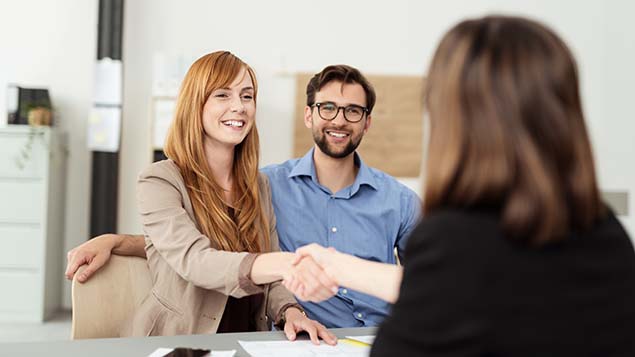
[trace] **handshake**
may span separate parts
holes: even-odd
[[[363,260],[354,256],[339,252],[332,248],[326,248],[314,243],[300,248],[295,253],[281,252],[266,253],[259,256],[252,267],[251,278],[257,284],[263,284],[282,279],[283,285],[298,298],[305,301],[319,302],[333,297],[341,286],[374,296],[392,303],[397,299],[402,276],[402,267],[395,265]],[[112,253],[145,257],[145,241],[143,236],[133,236],[105,234],[88,241],[68,252],[67,259],[66,278],[72,279],[80,266],[88,265],[78,277],[78,281],[83,283],[108,262]],[[264,262],[259,269],[255,268],[261,258]]]
[[[282,284],[299,299],[305,301],[318,302],[326,300],[337,294],[343,275],[341,269],[342,258],[343,254],[338,253],[334,248],[326,248],[314,243],[302,247],[296,250],[295,257],[291,262],[291,266],[283,277]]]

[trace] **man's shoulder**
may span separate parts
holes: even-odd
[[[268,177],[271,181],[277,178],[286,178],[297,164],[300,158],[295,158],[276,164],[271,164],[263,167],[259,170]]]
[[[412,189],[403,183],[393,176],[376,168],[368,167],[369,171],[375,180],[378,184],[380,190],[388,190],[392,192],[396,191],[400,192],[404,196],[419,199],[417,193]]]

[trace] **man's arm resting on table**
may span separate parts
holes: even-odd
[[[79,267],[87,263],[87,267],[78,278],[78,281],[82,283],[86,281],[110,259],[111,252],[118,255],[135,256],[146,258],[145,251],[145,241],[143,235],[133,235],[105,234],[94,238],[74,248],[67,253],[67,265],[65,274],[68,280],[72,280]]]

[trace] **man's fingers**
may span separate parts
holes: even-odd
[[[78,276],[77,280],[81,283],[85,283],[92,274],[94,272],[90,270],[92,269],[87,268]]]
[[[98,270],[108,261],[109,255],[102,254],[98,254],[89,261],[87,267],[82,272],[78,278],[78,280],[81,284],[85,282]]]
[[[74,262],[75,263],[67,264],[65,275],[68,280],[72,280],[73,277],[79,265],[78,264]]]
[[[97,269],[95,267],[95,261],[93,258],[93,261],[89,263],[87,267],[81,272],[77,279],[80,283],[83,283],[87,281]]]
[[[68,261],[66,270],[65,274],[67,279],[72,280],[76,272],[80,266],[85,264],[87,263],[87,259],[85,256],[80,258],[77,258],[77,257],[73,255],[72,259]]]

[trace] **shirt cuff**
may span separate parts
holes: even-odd
[[[244,291],[249,295],[251,295],[263,292],[264,290],[263,286],[255,284],[251,279],[251,270],[256,258],[261,254],[257,253],[249,253],[244,257],[239,266],[239,288]]]

